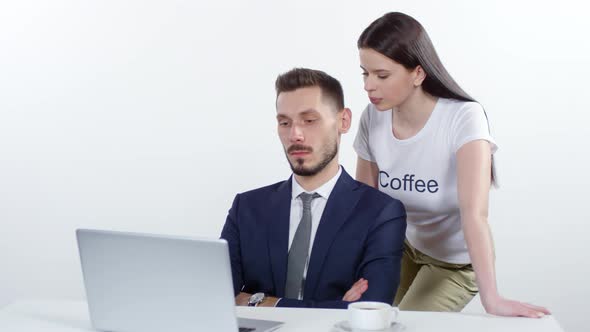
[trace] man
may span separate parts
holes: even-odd
[[[377,190],[352,179],[338,163],[338,149],[341,135],[349,130],[351,122],[351,111],[345,107],[340,82],[323,72],[307,69],[294,69],[279,76],[276,81],[278,133],[294,175],[285,181],[237,195],[229,212],[221,237],[228,240],[237,305],[346,308],[349,302],[358,300],[392,302],[399,283],[401,258],[406,226],[406,215],[402,204]]]

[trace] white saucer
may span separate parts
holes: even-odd
[[[345,320],[346,321],[341,321],[337,323],[334,325],[335,331],[342,332],[363,332],[367,331],[368,332],[370,330],[358,329],[354,329],[350,326],[349,322]],[[393,322],[388,328],[380,330],[371,330],[371,332],[400,332],[404,330],[405,329],[404,325],[398,322]]]

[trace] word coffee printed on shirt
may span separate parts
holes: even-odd
[[[418,179],[415,174],[405,174],[402,178],[392,177],[385,171],[379,171],[379,185],[384,188],[390,188],[394,190],[415,191],[422,193],[423,192],[435,193],[439,190],[437,181],[432,179],[428,180]]]

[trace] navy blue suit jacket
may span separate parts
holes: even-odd
[[[342,301],[342,297],[359,278],[368,279],[368,289],[361,297],[360,301],[371,301],[392,302],[399,284],[401,262],[406,226],[406,216],[404,206],[397,200],[353,179],[343,170],[327,202],[316,233],[310,257],[302,300],[284,298],[287,268],[290,214],[292,189],[292,179],[237,195],[230,210],[221,235],[229,245],[235,296],[241,291],[249,293],[262,292],[282,299],[277,306],[304,307],[345,308],[349,302]]]

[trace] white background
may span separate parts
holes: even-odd
[[[499,148],[497,160],[501,188],[491,193],[490,220],[495,237],[499,286],[504,295],[548,306],[567,331],[584,331],[589,291],[588,240],[589,143],[587,106],[590,59],[588,11],[583,1],[522,2],[428,1],[221,1],[115,1],[17,0],[0,2],[0,305],[23,298],[57,298],[78,299],[84,296],[74,230],[81,227],[217,237],[235,193],[286,179],[290,173],[276,134],[274,111],[274,78],[295,65],[321,69],[342,80],[347,105],[353,110],[353,128],[341,143],[341,164],[354,174],[356,155],[351,147],[360,114],[368,101],[362,87],[356,41],[363,28],[386,11],[403,11],[423,22],[445,65],[458,82],[486,107]],[[467,310],[482,311],[477,300]]]

